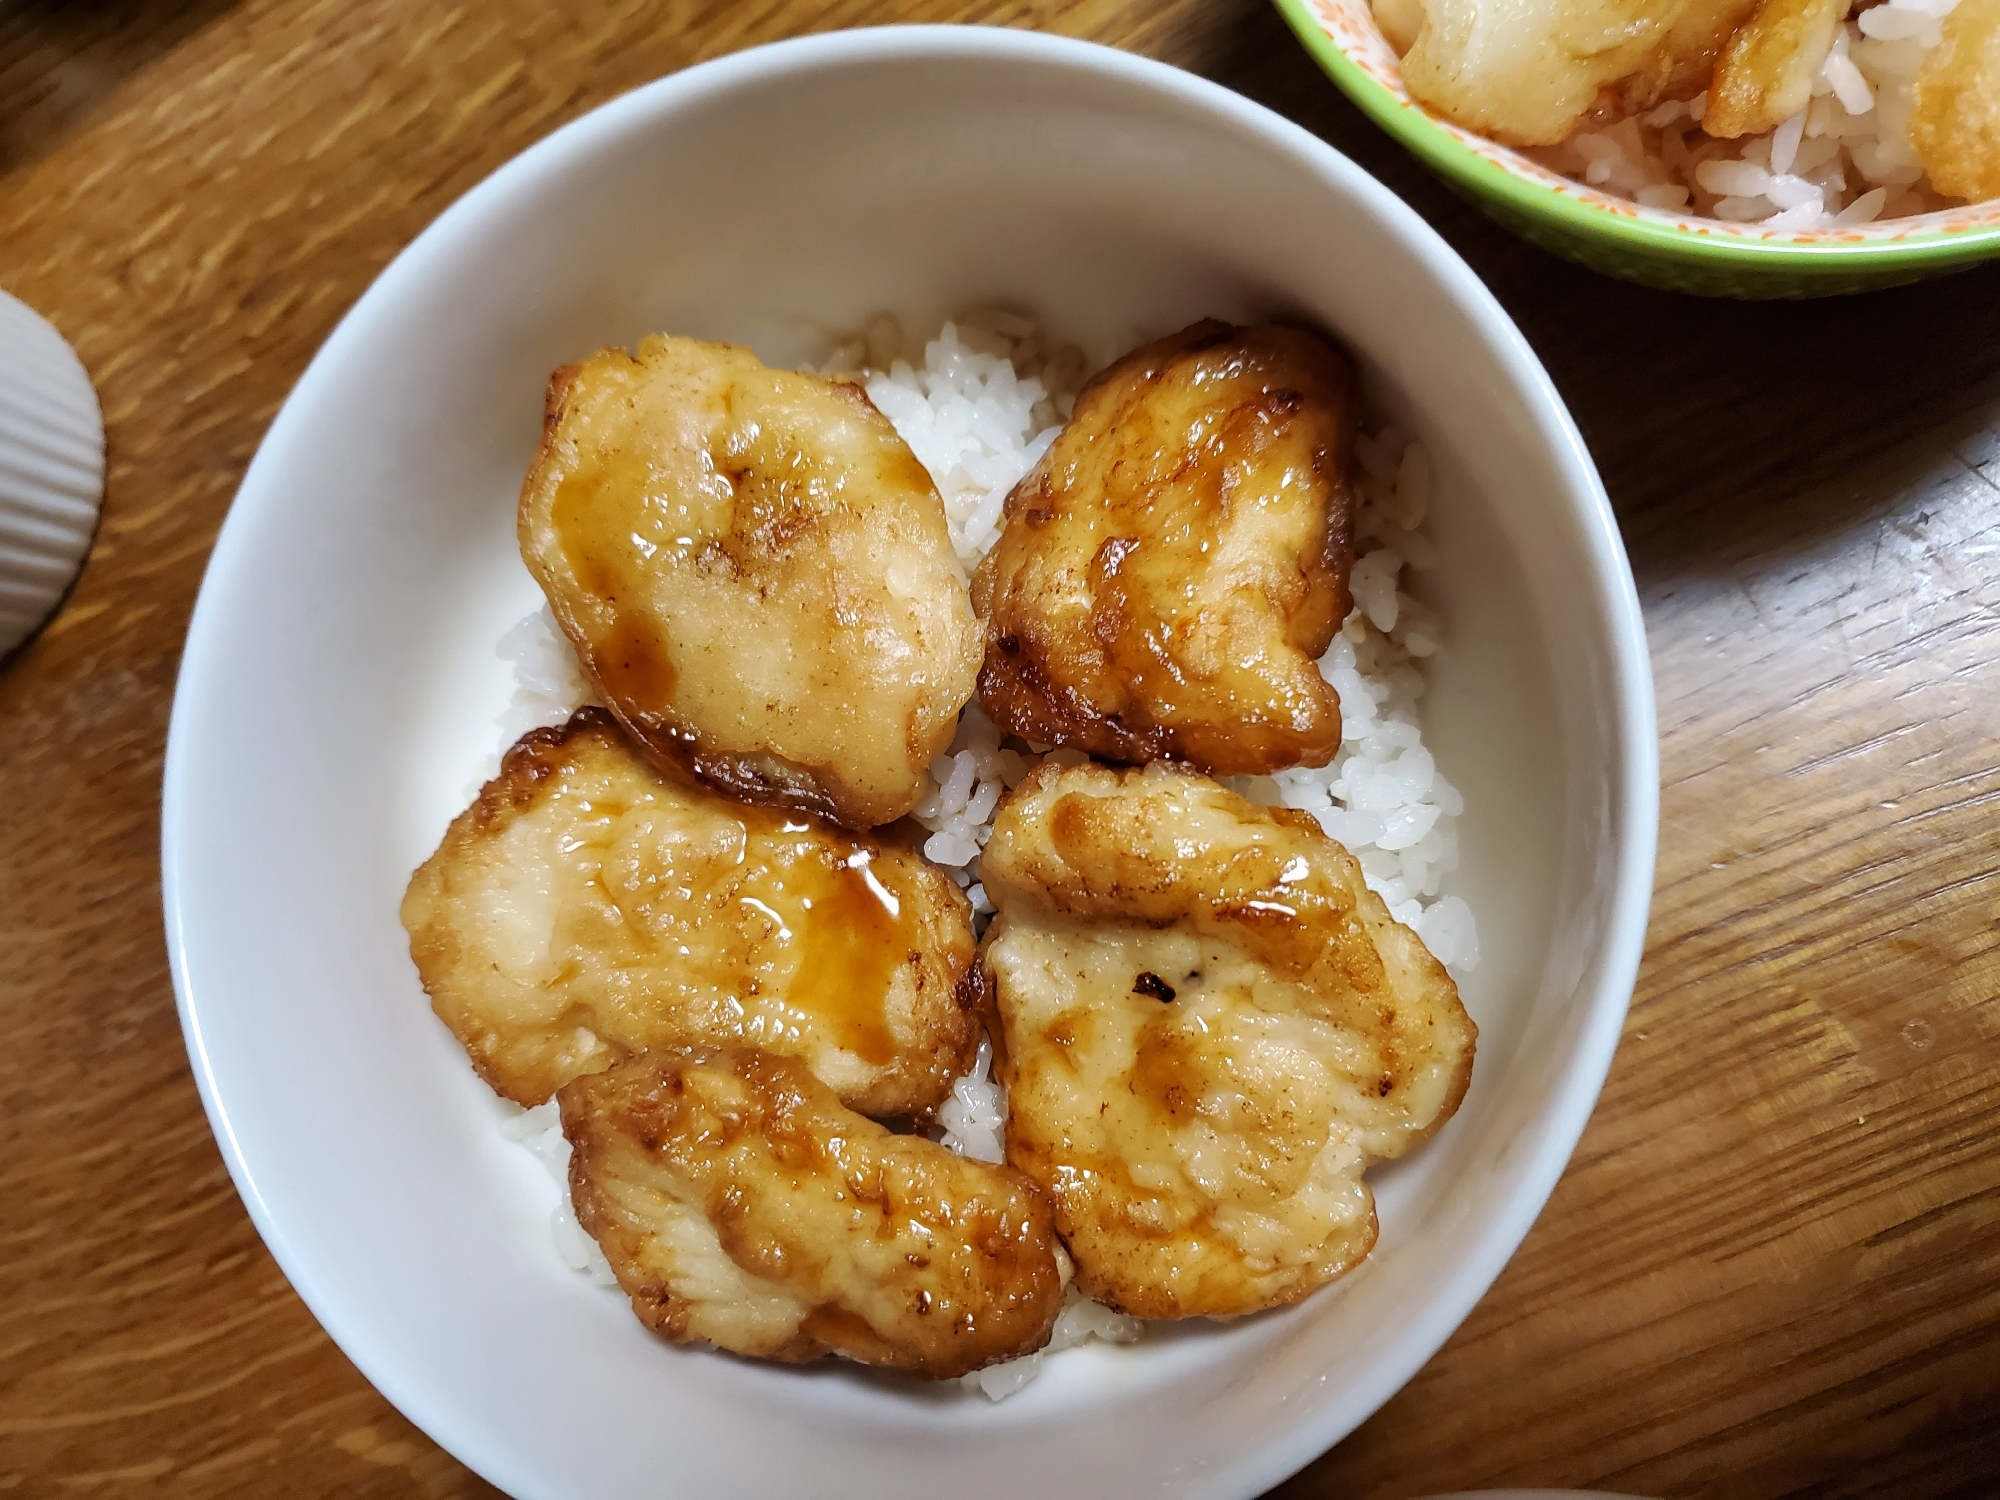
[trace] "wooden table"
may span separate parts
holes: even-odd
[[[1520,1253],[1458,1335],[1383,1412],[1285,1488],[1293,1496],[1395,1496],[1503,1483],[1594,1486],[1658,1496],[2000,1495],[2000,497],[2000,269],[1838,303],[1739,306],[1640,291],[1548,259],[1477,218],[1341,100],[1261,0],[668,1],[22,0],[0,11],[0,285],[45,311],[76,345],[102,391],[111,451],[106,519],[85,574],[51,627],[0,674],[0,1007],[5,1150],[0,1207],[0,1491],[44,1496],[459,1496],[490,1492],[379,1398],[318,1328],[265,1253],[222,1169],[185,1062],[164,960],[155,856],[158,784],[175,664],[207,553],[245,463],[311,353],[386,262],[450,201],[523,146],[618,92],[702,58],[799,31],[886,20],[961,19],[1050,28],[1130,47],[1216,78],[1304,122],[1414,202],[1492,284],[1546,361],[1594,449],[1625,528],[1655,653],[1666,787],[1650,947],[1617,1063],[1570,1171]]]

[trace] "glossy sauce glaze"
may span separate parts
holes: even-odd
[[[1353,369],[1339,349],[1307,330],[1276,325],[1242,328],[1207,321],[1143,347],[1107,368],[1081,393],[1069,425],[1007,499],[1004,534],[974,574],[972,602],[988,627],[980,700],[995,721],[1031,741],[1071,746],[1112,761],[1180,759],[1222,775],[1328,763],[1340,745],[1340,705],[1315,664],[1349,609],[1347,578],[1352,556],[1348,470],[1356,418]]]
[[[592,675],[641,732],[674,735],[676,727],[669,710],[679,676],[658,623],[645,611],[645,570],[664,549],[675,554],[693,545],[685,503],[675,503],[674,490],[641,453],[616,449],[598,452],[563,479],[553,501],[552,522],[564,554],[579,583],[602,603],[603,624],[592,636],[588,665]]]
[[[975,1044],[975,1023],[955,995],[974,953],[969,907],[956,885],[895,838],[860,836],[805,815],[745,805],[647,762],[603,709],[585,709],[564,726],[527,735],[413,880],[403,908],[415,960],[436,1007],[491,1084],[518,1103],[537,1103],[568,1079],[654,1047],[741,1042],[800,1057],[852,1107],[882,1116],[920,1113],[941,1101]]]
[[[606,349],[552,378],[541,446],[524,482],[517,527],[524,559],[604,702],[656,762],[690,771],[742,800],[812,812],[853,828],[879,827],[905,815],[921,793],[925,767],[946,745],[977,678],[979,639],[939,496],[922,465],[857,385],[763,366],[748,349],[652,337],[633,354]]]
[[[596,861],[595,885],[621,916],[632,945],[666,961],[693,957],[705,926],[734,932],[733,949],[747,959],[735,1003],[725,1003],[720,1033],[729,1040],[792,1051],[812,1040],[827,1042],[873,1065],[890,1063],[898,1048],[885,1012],[892,981],[921,946],[913,872],[906,862],[883,858],[883,847],[802,814],[742,804],[699,792],[705,824],[698,839],[657,836],[662,821],[686,817],[683,792],[656,781],[621,796],[559,782],[548,794],[556,809],[573,800],[576,824],[595,831],[575,839],[573,853]]]
[[[573,1082],[560,1094],[565,1134],[575,1147],[569,1174],[580,1223],[598,1239],[641,1320],[673,1340],[703,1340],[750,1355],[799,1362],[829,1353],[933,1378],[948,1378],[1043,1346],[1062,1302],[1063,1279],[1049,1204],[1033,1183],[1016,1170],[960,1157],[921,1136],[895,1134],[848,1111],[797,1062],[748,1049],[712,1048],[643,1058]]]
[[[981,864],[985,887],[999,908],[984,948],[1008,1065],[1008,1158],[1049,1188],[1084,1291],[1124,1311],[1147,1317],[1233,1316],[1295,1300],[1359,1262],[1376,1235],[1371,1198],[1361,1176],[1370,1160],[1399,1155],[1455,1110],[1469,1078],[1476,1033],[1445,973],[1366,887],[1358,863],[1302,812],[1256,806],[1210,779],[1159,761],[1142,770],[1045,764],[1022,781],[999,813]]]
[[[789,957],[790,976],[781,1000],[794,1040],[805,1026],[818,1026],[839,1047],[874,1065],[891,1062],[897,1048],[883,1009],[894,976],[921,941],[914,919],[904,915],[905,899],[891,885],[908,885],[907,872],[891,864],[877,874],[878,849],[863,847],[843,856],[827,847],[826,828],[805,817],[746,807],[738,811],[744,851],[733,900],[765,921],[765,945]],[[658,873],[664,884],[698,884],[704,872],[666,868]],[[761,1044],[769,1018],[747,1017],[742,1039]]]

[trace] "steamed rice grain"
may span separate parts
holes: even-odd
[[[557,1187],[556,1200],[550,1214],[550,1230],[557,1254],[572,1269],[589,1275],[599,1286],[616,1287],[616,1276],[597,1242],[581,1227],[574,1214],[568,1187],[568,1171],[571,1147],[562,1131],[558,1104],[553,1099],[513,1114],[501,1126],[502,1134],[526,1148],[548,1171]]]
[[[1908,135],[1914,87],[1927,55],[1942,40],[1941,24],[1959,0],[1887,0],[1845,20],[1816,76],[1808,105],[1769,132],[1739,139],[1712,139],[1698,128],[1706,112],[1707,93],[1685,102],[1671,101],[1608,128],[1583,127],[1559,146],[1529,153],[1550,169],[1652,208],[1788,231],[1829,229],[1938,211],[1957,202],[1932,188]]]

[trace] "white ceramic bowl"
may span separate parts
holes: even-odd
[[[1641,944],[1652,871],[1657,769],[1646,645],[1619,537],[1586,451],[1539,364],[1487,291],[1411,210],[1308,133],[1210,83],[1118,52],[1014,31],[921,28],[839,34],[765,48],[692,69],[614,102],[525,153],[455,205],[389,268],[328,342],[271,428],[218,542],[187,644],[166,769],[163,873],[172,959],[193,1066],[235,1181],[269,1247],[323,1325],[388,1398],[461,1459],[519,1496],[768,1495],[1252,1494],[1346,1434],[1410,1377],[1482,1295],[1547,1198],[1589,1114],[1616,1042]],[[1377,1174],[1383,1234],[1369,1264],[1298,1309],[1067,1354],[1003,1405],[830,1364],[796,1371],[666,1345],[550,1252],[540,1169],[495,1132],[500,1110],[426,1006],[396,916],[404,881],[460,805],[511,687],[492,644],[537,598],[516,554],[512,512],[553,366],[658,329],[741,340],[786,361],[885,306],[914,317],[995,298],[1021,304],[1100,354],[1207,314],[1302,313],[1337,331],[1362,360],[1378,403],[1428,442],[1438,477],[1432,591],[1453,641],[1435,672],[1427,734],[1468,803],[1456,889],[1477,909],[1486,955],[1465,993],[1483,1033],[1471,1092],[1457,1118],[1419,1154]]]

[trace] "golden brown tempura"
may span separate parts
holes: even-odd
[[[549,387],[543,439],[524,484],[518,520],[522,552],[586,671],[620,719],[656,760],[684,763],[710,782],[746,799],[811,811],[859,829],[894,822],[919,800],[928,763],[948,745],[979,668],[979,638],[939,497],[926,471],[858,385],[767,368],[742,347],[654,336],[633,356],[614,348],[556,372]]]
[[[974,958],[969,906],[957,885],[894,837],[859,836],[807,816],[738,804],[682,776],[663,774],[641,757],[606,712],[585,708],[565,726],[527,734],[411,881],[401,909],[413,957],[434,1006],[492,1088],[523,1106],[539,1103],[570,1079],[654,1047],[743,1042],[801,1058],[853,1108],[881,1116],[916,1114],[940,1103],[976,1048],[977,1024],[954,994]]]
[[[1910,141],[1937,191],[1972,203],[2000,197],[2000,0],[1962,0],[1942,22],[1943,40],[1927,56],[1914,88],[1914,107],[1909,126]]]
[[[1091,380],[1055,443],[1006,500],[1004,533],[975,572],[972,600],[987,629],[980,702],[998,724],[1034,742],[1072,746],[1113,761],[1179,758],[1221,775],[1330,762],[1340,743],[1339,699],[1315,666],[1350,607],[1346,581],[1352,558],[1348,472],[1356,421],[1355,375],[1346,357],[1313,332],[1274,324],[1244,329],[1208,320],[1134,351]]]
[[[565,1136],[571,1141],[570,1190],[579,1221],[602,1247],[641,1321],[676,1342],[703,1340],[745,1355],[799,1363],[830,1353],[924,1377],[951,1378],[1045,1345],[1064,1294],[1049,1206],[1034,1182],[1015,1170],[962,1158],[922,1137],[895,1135],[841,1107],[835,1096],[795,1061],[741,1049],[652,1055],[569,1084],[559,1095]]]
[[[1139,770],[1043,766],[1003,803],[981,870],[999,912],[982,950],[1003,1032],[1008,1157],[1049,1189],[1084,1292],[1142,1317],[1233,1316],[1293,1301],[1358,1263],[1373,1245],[1377,1225],[1363,1170],[1429,1136],[1455,1111],[1469,1080],[1476,1034],[1444,969],[1364,884],[1358,863],[1302,812],[1257,807],[1205,777],[1161,763]]]
[[[1557,0],[1526,10],[1494,0],[1394,0],[1386,7],[1378,0],[1378,16],[1402,57],[1402,77],[1411,94],[1460,125],[1512,146],[1551,146],[1561,142],[1588,119],[1610,124],[1666,100],[1691,98],[1709,85],[1717,61],[1736,29],[1756,11],[1759,0]]]
[[[1716,64],[1701,125],[1706,134],[1720,138],[1734,138],[1768,132],[1808,104],[1813,83],[1850,8],[1851,0],[1761,0],[1754,13],[1733,35]]]

